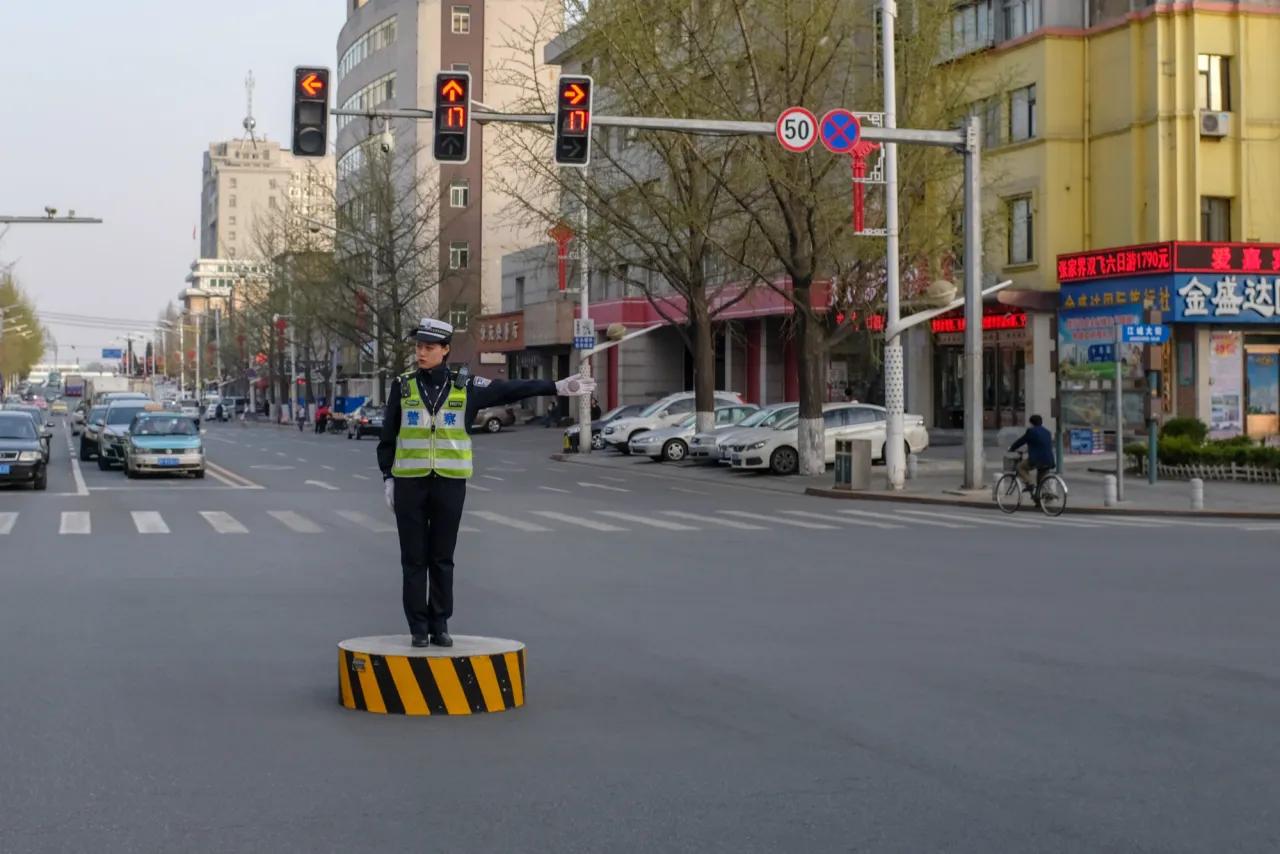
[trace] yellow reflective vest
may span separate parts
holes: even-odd
[[[466,423],[467,389],[448,384],[448,395],[435,414],[430,413],[422,397],[414,373],[401,376],[401,417],[392,472],[395,477],[424,477],[434,473],[438,476],[465,479],[471,477],[473,470],[471,442]]]

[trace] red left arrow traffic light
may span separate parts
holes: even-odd
[[[328,154],[328,142],[329,85],[330,73],[329,68],[315,67],[296,67],[293,91],[293,118],[292,151],[297,156],[320,157]]]

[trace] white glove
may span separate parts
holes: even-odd
[[[388,507],[388,509],[394,512],[394,478],[388,478],[384,480],[384,491],[385,501]]]
[[[592,393],[596,387],[596,381],[590,377],[583,377],[579,374],[574,374],[555,383],[557,395],[575,397]]]

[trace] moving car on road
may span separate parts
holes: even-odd
[[[742,431],[754,428],[772,428],[797,410],[799,405],[793,402],[771,404],[756,410],[738,423],[728,427],[718,426],[712,432],[695,434],[689,441],[689,458],[694,461],[720,463],[728,464],[728,453],[722,453],[725,444]]]
[[[160,405],[149,401],[128,400],[112,401],[107,408],[99,441],[98,460],[99,469],[106,470],[117,464],[123,465],[131,426],[135,416],[145,411],[160,411]]]
[[[39,435],[29,416],[23,413],[0,410],[0,484],[31,483],[36,490],[45,490],[47,486],[47,462]]]
[[[799,471],[798,436],[798,411],[772,430],[756,431],[736,437],[731,449],[731,464],[734,469],[768,469],[775,474],[793,474]],[[886,436],[886,414],[883,407],[857,403],[828,403],[823,408],[825,451],[824,456],[826,464],[833,464],[835,457],[835,443],[837,439],[870,439],[874,458],[883,459]],[[904,418],[906,449],[908,453],[920,453],[928,447],[928,435],[921,416],[908,414]]]
[[[631,441],[629,448],[631,454],[647,456],[659,462],[664,461],[679,462],[688,456],[690,443],[696,431],[696,413],[691,413],[674,425],[642,433]],[[717,407],[714,414],[717,426],[721,429],[730,427],[757,411],[757,407],[750,404]]]
[[[52,429],[52,422],[47,420],[44,412],[31,404],[6,404],[3,410],[22,413],[31,419],[36,430],[42,447],[42,452],[46,465],[51,457]]]
[[[591,448],[597,450],[603,449],[605,445],[602,432],[606,426],[620,419],[632,417],[638,415],[646,408],[646,404],[627,404],[612,409],[591,422]],[[580,426],[575,424],[565,429],[563,447],[566,452],[576,452],[578,445],[578,439],[580,432]]]
[[[199,480],[205,473],[205,461],[204,450],[199,430],[192,419],[177,413],[158,411],[145,411],[135,415],[130,425],[123,464],[126,477],[133,478],[145,473],[189,473]]]
[[[606,445],[626,454],[630,453],[629,447],[631,440],[640,433],[671,425],[695,409],[695,392],[679,392],[665,397],[651,404],[634,417],[618,419],[603,429],[603,437]],[[717,406],[744,403],[739,395],[733,392],[715,391],[715,402]]]
[[[68,414],[68,407],[66,402],[62,400],[56,400],[50,404],[50,415],[62,415],[64,416]]]
[[[86,462],[98,456],[103,423],[107,408],[107,404],[93,406],[89,409],[81,435],[79,446],[79,460]]]
[[[514,409],[507,405],[499,405],[485,408],[478,410],[471,430],[483,430],[489,433],[499,433],[504,426],[511,426],[515,424],[516,420]]]
[[[192,418],[197,426],[200,426],[202,414],[200,405],[195,399],[182,399],[175,402],[175,409],[185,416]]]
[[[366,404],[359,407],[346,418],[346,435],[348,439],[358,440],[367,435],[380,436],[384,421],[384,407],[371,404]]]

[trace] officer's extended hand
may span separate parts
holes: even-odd
[[[384,494],[386,503],[389,509],[394,513],[394,478],[386,478],[384,481]]]
[[[563,396],[580,396],[589,394],[595,390],[596,386],[595,379],[588,377],[583,377],[577,373],[555,383],[557,394]]]

